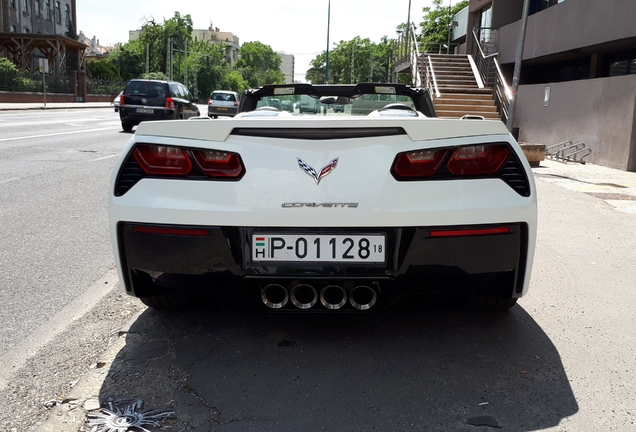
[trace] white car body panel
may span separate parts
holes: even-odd
[[[204,121],[142,123],[123,151],[115,167],[110,186],[114,190],[118,172],[131,148],[138,143],[191,147],[235,152],[241,155],[246,171],[245,177],[236,182],[171,180],[144,178],[122,196],[110,195],[110,221],[113,245],[120,275],[123,281],[117,248],[116,226],[119,221],[162,224],[261,227],[401,227],[470,225],[524,222],[528,224],[528,252],[523,290],[514,296],[524,295],[528,289],[536,239],[536,192],[533,178],[529,175],[530,197],[521,196],[501,179],[421,181],[396,181],[390,172],[396,154],[406,151],[440,147],[498,142],[509,142],[527,173],[531,170],[519,147],[500,121],[391,118],[321,118],[305,119],[301,117],[253,118],[239,116],[222,122]],[[407,135],[366,138],[332,139],[324,141],[268,138],[230,135],[234,128],[314,128],[322,125],[330,128],[403,127]],[[298,157],[318,170],[337,157],[338,167],[318,184],[297,165]],[[282,203],[358,203],[358,207],[317,207],[283,208]]]

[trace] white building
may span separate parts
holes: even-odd
[[[281,70],[285,77],[285,83],[290,84],[294,82],[294,74],[295,60],[294,55],[286,54],[282,52],[278,52],[282,59]]]

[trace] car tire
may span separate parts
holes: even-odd
[[[158,310],[176,310],[195,307],[204,303],[201,296],[193,293],[164,292],[164,293],[152,296],[144,297],[139,298],[145,305]]]
[[[131,132],[133,128],[133,124],[128,122],[122,122],[122,127],[123,131],[127,132]]]
[[[472,292],[462,297],[462,305],[465,309],[473,311],[504,311],[513,307],[517,302],[518,298],[504,299],[481,294],[476,292]]]

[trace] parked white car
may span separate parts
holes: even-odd
[[[537,200],[532,171],[519,146],[501,121],[437,118],[428,91],[399,84],[369,83],[353,85],[272,85],[244,92],[237,116],[223,121],[143,122],[123,150],[115,166],[110,185],[109,212],[112,243],[120,280],[125,292],[156,308],[175,308],[196,303],[198,294],[219,292],[243,295],[269,311],[368,312],[379,308],[406,294],[455,293],[472,309],[503,310],[511,307],[528,291],[537,231]],[[258,105],[266,97],[292,102],[310,94],[326,106],[355,104],[361,95],[369,94],[388,103],[366,115],[352,116],[353,108],[337,114],[330,109],[314,116]]]

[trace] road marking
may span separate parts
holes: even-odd
[[[18,178],[8,178],[10,179],[0,180],[0,184],[8,183],[14,181],[18,180]]]
[[[57,136],[76,134],[91,132],[103,131],[107,130],[111,130],[114,128],[111,127],[107,128],[103,128],[91,129],[76,131],[63,132],[48,134],[36,135],[20,137],[4,138],[0,139],[0,142],[5,142],[9,141],[29,139],[46,137]]]
[[[95,162],[111,158],[114,158],[120,156],[117,154],[113,155],[111,155],[98,158],[97,159],[89,160],[89,162]]]

